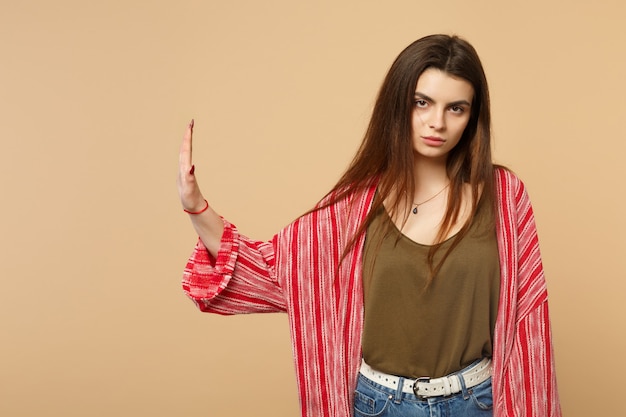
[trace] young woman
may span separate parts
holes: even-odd
[[[381,87],[364,140],[346,174],[318,205],[264,243],[241,236],[235,227],[215,213],[204,198],[195,179],[191,155],[193,120],[188,127],[181,146],[178,184],[181,202],[200,238],[184,272],[183,289],[202,311],[223,314],[283,311],[289,316],[302,412],[307,417],[338,416],[560,416],[554,368],[546,288],[531,205],[522,182],[508,170],[492,165],[490,146],[490,103],[484,71],[473,46],[458,37],[433,35],[415,41],[396,58]]]

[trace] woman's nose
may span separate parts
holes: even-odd
[[[429,127],[436,130],[440,130],[444,128],[445,128],[445,122],[444,111],[440,110],[436,110],[434,111],[433,111],[430,118],[429,119],[428,123]]]

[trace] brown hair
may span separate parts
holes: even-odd
[[[414,94],[418,79],[426,69],[433,68],[468,81],[474,89],[474,94],[469,121],[459,142],[449,154],[447,160],[447,172],[451,183],[447,209],[435,243],[429,252],[430,278],[434,278],[448,254],[466,233],[474,217],[480,199],[494,203],[493,166],[491,158],[490,105],[487,82],[481,62],[474,48],[466,41],[456,36],[440,35],[430,35],[415,41],[402,51],[391,66],[380,89],[369,124],[360,147],[350,165],[329,194],[329,204],[342,199],[356,191],[367,189],[373,182],[378,181],[377,194],[368,217],[346,249],[350,249],[365,231],[385,201],[389,202],[390,215],[394,217],[398,212],[399,205],[410,206],[414,198],[415,182],[411,116],[414,108]],[[434,254],[454,225],[460,213],[463,187],[467,182],[472,186],[472,207],[470,216],[438,264],[434,265]],[[407,212],[404,221],[409,217]]]

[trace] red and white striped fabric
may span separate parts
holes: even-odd
[[[365,236],[360,237],[352,250],[341,260],[343,249],[368,214],[375,192],[374,186],[368,191],[297,219],[268,242],[254,241],[240,234],[227,220],[218,257],[213,260],[200,240],[188,262],[183,277],[183,289],[201,311],[228,315],[258,312],[286,312],[289,317],[302,412],[303,417],[346,417],[352,415],[352,400],[361,359],[361,337],[363,322],[362,270],[362,250]],[[501,295],[494,339],[493,375],[494,417],[556,417],[561,415],[556,383],[546,289],[532,207],[522,182],[510,172],[498,168],[495,173],[498,198],[498,241],[501,270]]]

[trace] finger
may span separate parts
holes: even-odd
[[[181,171],[186,172],[191,172],[192,162],[192,141],[194,121],[193,118],[188,125],[184,135],[180,150],[179,159],[179,164]]]

